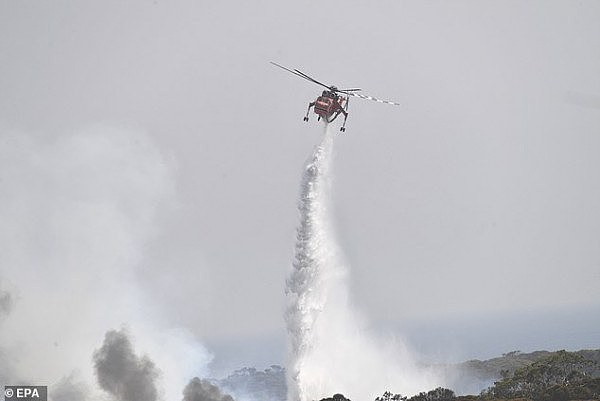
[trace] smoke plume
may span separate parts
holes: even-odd
[[[183,392],[184,397],[182,401],[235,401],[230,395],[222,393],[222,391],[215,385],[206,380],[195,377],[188,383]]]
[[[406,348],[398,341],[384,343],[366,333],[366,324],[351,306],[348,299],[348,269],[342,258],[334,233],[331,216],[331,199],[330,195],[331,177],[330,167],[333,147],[333,134],[326,126],[324,138],[305,166],[298,205],[300,216],[293,269],[286,283],[286,291],[289,302],[286,312],[286,321],[289,334],[291,355],[288,367],[288,401],[317,400],[339,392],[353,399],[367,400],[387,389],[406,394],[411,394],[427,388],[432,388],[433,382],[427,373],[416,368]]]
[[[60,380],[59,382],[50,388],[51,401],[84,401],[88,399],[89,393],[88,387],[83,383],[78,381],[74,375],[70,375]]]
[[[140,275],[152,273],[145,270],[148,247],[160,231],[157,215],[176,202],[173,189],[172,164],[161,152],[148,134],[139,131],[98,125],[70,133],[37,136],[11,131],[0,126],[0,180],[3,194],[0,198],[0,280],[3,289],[12,294],[0,293],[0,345],[0,375],[12,382],[50,383],[49,398],[54,398],[52,383],[59,383],[64,376],[89,385],[91,400],[104,396],[95,382],[91,356],[108,329],[125,325],[136,339],[136,343],[164,372],[156,383],[167,399],[178,399],[189,378],[204,374],[210,355],[189,333],[169,326],[157,311],[156,300],[140,286]]]
[[[6,351],[0,347],[0,383],[10,383],[12,379],[11,374],[12,369],[10,361],[10,358],[6,355]],[[12,298],[10,293],[0,289],[0,329],[1,331],[3,321],[9,314],[11,310],[12,306]]]
[[[132,345],[125,332],[112,330],[106,333],[102,347],[94,353],[94,366],[98,382],[101,388],[113,395],[119,401],[157,401],[157,390],[155,382],[159,375],[158,371],[153,362],[145,356],[139,357],[134,353]]]
[[[0,321],[6,316],[9,314],[12,306],[12,299],[11,294],[7,292],[0,289]]]

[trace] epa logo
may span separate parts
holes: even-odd
[[[47,386],[5,386],[5,401],[47,401]]]

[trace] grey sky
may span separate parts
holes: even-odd
[[[297,217],[295,205],[302,164],[323,131],[314,121],[303,125],[302,114],[321,89],[269,65],[270,59],[304,71],[328,83],[363,88],[365,93],[403,103],[400,108],[352,99],[346,135],[336,137],[334,200],[340,241],[351,269],[353,300],[378,330],[416,331],[406,326],[418,321],[425,333],[441,321],[474,322],[482,316],[551,315],[553,310],[597,311],[600,304],[600,91],[600,1],[335,1],[285,2],[270,0],[256,2],[160,1],[45,2],[1,0],[0,9],[0,136],[25,136],[41,147],[100,124],[144,133],[161,154],[171,181],[168,205],[159,207],[135,270],[140,287],[171,326],[187,327],[220,358],[231,358],[232,364],[263,363],[282,357],[284,281],[290,270]],[[600,346],[600,321],[595,327],[582,335],[581,346]],[[27,182],[21,191],[1,195],[28,197]],[[517,338],[507,349],[531,346]],[[237,349],[238,356],[219,356]]]

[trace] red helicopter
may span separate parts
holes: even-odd
[[[344,121],[340,131],[345,132],[345,126],[348,115],[348,109],[349,97],[352,96],[393,105],[400,105],[399,103],[378,99],[374,97],[355,93],[362,90],[358,88],[344,89],[340,89],[332,85],[328,86],[318,81],[306,74],[296,69],[293,70],[271,61],[272,64],[302,78],[326,88],[318,98],[313,102],[309,103],[306,115],[303,120],[307,122],[311,107],[314,107],[314,112],[319,116],[318,121],[322,118],[329,123],[333,122],[340,114],[344,114]]]

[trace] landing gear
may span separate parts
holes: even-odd
[[[346,130],[345,126],[347,118],[348,118],[348,112],[347,112],[349,104],[349,96],[346,96],[345,107],[341,109],[341,111],[344,115],[344,121],[341,128],[340,129],[341,132],[345,132]]]
[[[340,131],[343,132],[347,131],[346,130],[345,126],[348,115],[348,113],[344,112],[344,118],[345,116],[344,121],[342,127],[340,127]]]
[[[306,115],[303,120],[304,121],[306,122],[309,121],[308,115],[309,117],[310,110],[315,104],[315,102],[310,102],[312,103],[309,103]]]
[[[330,102],[329,107],[327,110],[320,108],[316,114],[318,114],[318,122],[322,119],[328,123],[332,123],[339,115],[344,114],[344,121],[340,129],[341,133],[346,131],[345,125],[348,117],[348,103],[349,99],[348,96],[345,98],[341,98],[337,97],[333,99],[333,103]],[[311,109],[318,103],[316,102],[310,102],[308,106],[306,114],[303,119],[304,122],[308,122]],[[319,97],[320,100],[324,97]],[[329,97],[328,100],[332,100]]]

